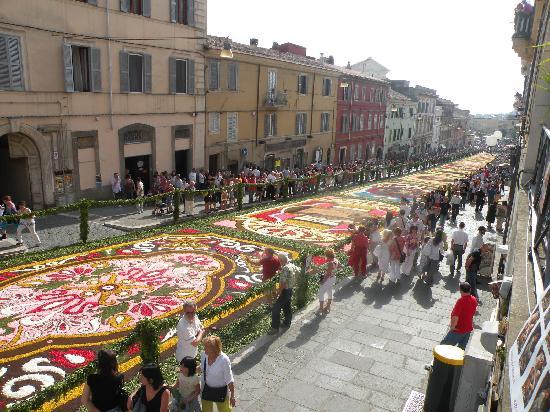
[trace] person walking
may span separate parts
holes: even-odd
[[[176,349],[176,359],[180,362],[185,357],[190,357],[195,358],[198,352],[198,346],[202,339],[204,332],[203,326],[196,313],[196,303],[190,300],[185,300],[183,303],[183,308],[184,312],[179,321],[176,328],[178,339]]]
[[[390,257],[390,250],[389,245],[392,240],[393,234],[392,230],[385,229],[382,233],[382,241],[375,249],[373,254],[377,257],[378,261],[378,275],[376,281],[382,282],[386,273],[389,273]]]
[[[130,174],[127,174],[124,181],[123,186],[124,190],[123,190],[125,198],[128,199],[133,199],[135,194],[136,190],[134,182],[131,177]]]
[[[422,254],[426,256],[426,261],[425,268],[422,270],[427,273],[423,278],[424,282],[431,286],[434,280],[434,276],[438,271],[442,253],[443,249],[443,235],[441,231],[437,231],[433,239],[427,242],[422,251]]]
[[[495,221],[497,212],[497,203],[494,199],[493,202],[489,203],[486,218],[487,223],[488,223],[487,227],[488,229],[492,229],[492,225]]]
[[[443,198],[440,204],[439,219],[439,224],[443,229],[447,219],[449,210],[450,208],[450,204],[445,196]]]
[[[398,227],[393,230],[394,235],[392,240],[389,244],[390,254],[390,281],[396,284],[401,280],[401,265],[405,260],[406,256],[404,252],[405,240],[403,236],[401,236],[402,230]]]
[[[418,232],[418,227],[414,225],[410,225],[408,234],[405,236],[404,251],[406,255],[405,259],[401,266],[401,272],[405,275],[409,276],[414,265],[416,254],[418,250],[419,241]]]
[[[450,266],[450,276],[452,277],[455,271],[456,266],[456,275],[460,274],[460,270],[462,267],[462,258],[464,253],[465,253],[469,238],[467,233],[464,230],[465,226],[465,222],[460,222],[458,229],[453,232],[451,239],[451,250],[453,254],[453,258],[452,263]],[[457,260],[458,264],[456,265]]]
[[[399,212],[398,216],[397,216],[391,220],[390,227],[392,230],[396,228],[402,229],[400,230],[403,231],[406,229],[408,222],[408,218],[407,220],[406,213],[407,211],[403,209],[402,208]]]
[[[449,331],[440,344],[445,345],[457,346],[464,350],[465,350],[473,328],[473,318],[477,309],[478,302],[475,297],[471,295],[471,285],[467,282],[462,282],[459,287],[461,297],[457,301],[451,313],[451,319],[449,327]]]
[[[324,272],[320,278],[320,285],[318,294],[319,302],[319,309],[317,313],[320,315],[330,313],[332,300],[333,300],[333,288],[336,280],[336,276],[335,272],[339,265],[338,261],[335,257],[335,253],[333,249],[328,249],[324,252],[327,259],[326,267]]]
[[[81,398],[81,404],[88,412],[121,412],[126,409],[126,405],[128,401],[128,395],[122,388],[124,380],[124,376],[118,372],[118,365],[116,355],[113,351],[101,349],[97,354],[97,373],[88,374]]]
[[[266,282],[273,278],[276,274],[281,268],[281,263],[278,257],[273,249],[268,247],[264,249],[264,251],[261,256],[259,263],[262,267],[262,282]],[[274,288],[269,292],[268,297],[268,305],[271,307],[276,298],[276,289]]]
[[[135,184],[136,192],[136,197],[138,200],[136,204],[138,214],[142,214],[144,210],[143,208],[144,206],[144,201],[143,199],[145,194],[144,189],[144,185],[141,179],[141,177],[137,177],[136,180]]]
[[[475,192],[475,211],[477,212],[481,212],[484,206],[485,200],[485,193],[482,187],[480,185]]]
[[[484,226],[480,226],[478,229],[478,233],[477,235],[473,237],[470,248],[470,252],[473,252],[480,249],[482,245],[483,247],[484,241],[483,236],[484,236],[486,232],[486,228]]]
[[[281,268],[279,278],[279,289],[277,295],[278,295],[272,309],[271,328],[270,334],[274,334],[278,332],[280,325],[281,310],[283,311],[284,317],[283,326],[287,328],[290,327],[292,319],[292,311],[291,306],[292,292],[299,270],[300,269],[289,261],[287,256],[283,254],[279,254],[279,259],[281,263]]]
[[[499,233],[503,231],[503,222],[505,221],[507,213],[508,206],[507,201],[503,201],[497,206],[496,219],[496,229]]]
[[[2,204],[0,210],[2,216],[6,216],[13,215],[17,214],[17,209],[10,196],[7,195],[2,198]],[[0,224],[1,240],[7,239],[7,232],[8,222],[2,221]]]
[[[223,349],[221,340],[218,336],[210,335],[203,340],[204,351],[201,356],[202,378],[203,387],[201,396],[202,400],[202,412],[213,412],[215,404],[218,412],[231,412],[236,405],[234,378],[230,358],[221,350]]]
[[[465,266],[466,272],[466,281],[470,284],[471,288],[471,294],[476,297],[480,306],[482,303],[477,290],[477,274],[479,270],[482,260],[483,254],[487,251],[487,247],[484,243],[480,248],[473,251],[469,254],[466,260]]]
[[[461,202],[461,198],[460,197],[459,192],[454,192],[453,196],[452,196],[450,201],[451,211],[451,221],[454,226],[456,223],[456,219],[459,214]]]
[[[179,364],[179,372],[176,381],[171,389],[172,398],[170,402],[170,412],[202,412],[201,406],[198,398],[201,392],[200,382],[200,378],[197,373],[197,362],[194,358],[188,357],[184,357]]]
[[[367,256],[368,250],[369,240],[365,233],[366,231],[365,227],[361,225],[356,232],[352,237],[350,254],[349,265],[353,267],[355,277],[366,276],[367,260]]]
[[[35,241],[35,247],[41,245],[41,240],[36,232],[35,225],[35,218],[30,209],[26,205],[26,201],[19,201],[18,204],[18,210],[17,214],[22,215],[31,215],[20,219],[18,226],[16,230],[16,245],[22,245],[22,231],[26,228],[30,233],[33,237]]]

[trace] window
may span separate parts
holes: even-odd
[[[306,95],[307,93],[307,75],[303,74],[299,74],[301,75],[298,75],[298,93],[301,95]]]
[[[143,92],[143,56],[138,54],[129,54],[129,66],[130,92]]]
[[[120,87],[121,93],[138,92],[151,93],[152,71],[151,55],[131,53],[120,51]]]
[[[410,107],[409,109],[409,113],[410,117],[413,117],[414,115],[414,108]]]
[[[100,50],[96,48],[83,47],[78,45],[64,44],[63,47],[64,71],[65,77],[65,91],[70,92],[80,92],[101,91],[101,75]]]
[[[320,131],[322,132],[326,132],[330,130],[330,113],[321,113],[321,126]]]
[[[372,130],[372,122],[373,118],[372,113],[369,113],[368,116],[368,130]]]
[[[236,142],[238,138],[238,113],[234,112],[227,114],[227,141],[230,142]]]
[[[354,93],[353,97],[354,101],[358,101],[359,99],[359,86],[360,85],[356,84],[354,86]]]
[[[194,26],[195,22],[195,0],[170,0],[170,15],[172,23],[177,23]]]
[[[209,130],[210,134],[219,134],[220,130],[220,113],[218,112],[211,112],[213,113],[209,113]]]
[[[275,113],[267,113],[265,114],[264,123],[264,131],[265,137],[277,136],[277,114]]]
[[[216,60],[209,60],[208,66],[209,76],[209,90],[219,90],[220,86],[219,77],[219,72],[220,62]]]
[[[378,125],[378,114],[374,114],[373,119],[373,129],[377,129],[379,128]]]
[[[122,12],[131,13],[145,16],[146,17],[150,17],[151,13],[151,0],[120,0],[120,8]]]
[[[296,116],[296,135],[304,135],[306,132],[306,128],[307,114],[305,113],[298,113]]]
[[[324,78],[323,81],[323,90],[322,95],[325,96],[331,96],[332,88],[332,80],[329,78]]]
[[[194,94],[195,82],[194,76],[195,70],[195,65],[193,60],[170,57],[169,60],[169,86],[171,94]]]
[[[362,100],[365,101],[367,100],[367,89],[364,85],[362,88]]]
[[[360,120],[359,122],[360,124],[359,128],[362,132],[365,128],[365,115],[363,114],[360,115]]]
[[[0,90],[24,90],[23,69],[21,55],[21,45],[18,37],[0,34]]]
[[[238,89],[238,64],[233,62],[229,63],[228,64],[228,90],[233,91],[237,91]]]
[[[270,69],[269,71],[268,69],[268,86],[267,84],[268,93],[273,99],[275,95],[277,87],[277,72],[274,70]]]
[[[342,119],[342,126],[341,131],[342,133],[346,133],[349,132],[349,115],[346,113],[344,113]]]
[[[342,88],[343,98],[344,101],[349,101],[350,99],[351,90],[349,86],[347,87]]]

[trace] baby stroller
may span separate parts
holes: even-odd
[[[162,201],[164,200],[159,200],[155,202],[155,206],[152,212],[152,214],[153,216],[165,214],[167,209],[167,204]]]

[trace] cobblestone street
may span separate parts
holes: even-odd
[[[423,366],[432,360],[431,348],[439,343],[447,331],[451,311],[458,296],[459,277],[448,278],[449,268],[443,260],[440,267],[441,276],[437,276],[431,289],[415,276],[403,279],[399,285],[374,283],[372,275],[365,280],[344,280],[341,288],[336,292],[332,312],[326,317],[316,317],[317,301],[313,302],[295,318],[290,329],[275,338],[266,338],[256,351],[247,356],[236,357],[234,369],[238,398],[237,411],[401,411],[412,390],[424,393],[428,376]],[[484,279],[481,286],[480,296],[484,304],[475,318],[475,328],[481,328],[482,322],[489,319],[495,305]],[[457,220],[466,222],[466,229],[471,239],[480,224],[484,224],[484,215],[475,215],[473,207],[467,206]],[[485,242],[493,243],[497,234],[489,230],[485,236]],[[449,238],[455,227],[447,224],[445,230]],[[464,280],[464,269],[459,280]]]

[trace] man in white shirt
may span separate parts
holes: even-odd
[[[111,179],[112,192],[115,199],[116,199],[120,196],[121,190],[121,180],[119,175],[120,174],[115,172],[112,178]]]
[[[462,266],[462,257],[466,249],[469,239],[468,234],[464,231],[465,223],[461,222],[458,229],[453,232],[451,240],[451,248],[453,255],[453,261],[450,267],[450,276],[453,276],[455,268],[455,264],[458,259],[458,264],[456,267],[456,275],[460,274],[460,270]]]
[[[474,252],[478,250],[480,250],[481,246],[483,246],[484,242],[483,237],[486,231],[486,229],[483,225],[478,228],[478,233],[477,235],[473,237],[470,249],[470,252]]]
[[[193,168],[189,174],[188,178],[190,182],[196,182],[197,178],[197,174],[195,168]]]
[[[407,227],[408,219],[405,217],[406,211],[402,209],[399,211],[399,215],[392,219],[390,226],[391,229],[400,228],[403,233]]]
[[[176,352],[176,357],[179,363],[184,357],[188,356],[194,358],[196,357],[198,349],[197,349],[202,339],[204,331],[202,324],[196,314],[196,304],[192,301],[188,300],[183,303],[184,313],[177,325],[177,336],[178,338]]]

